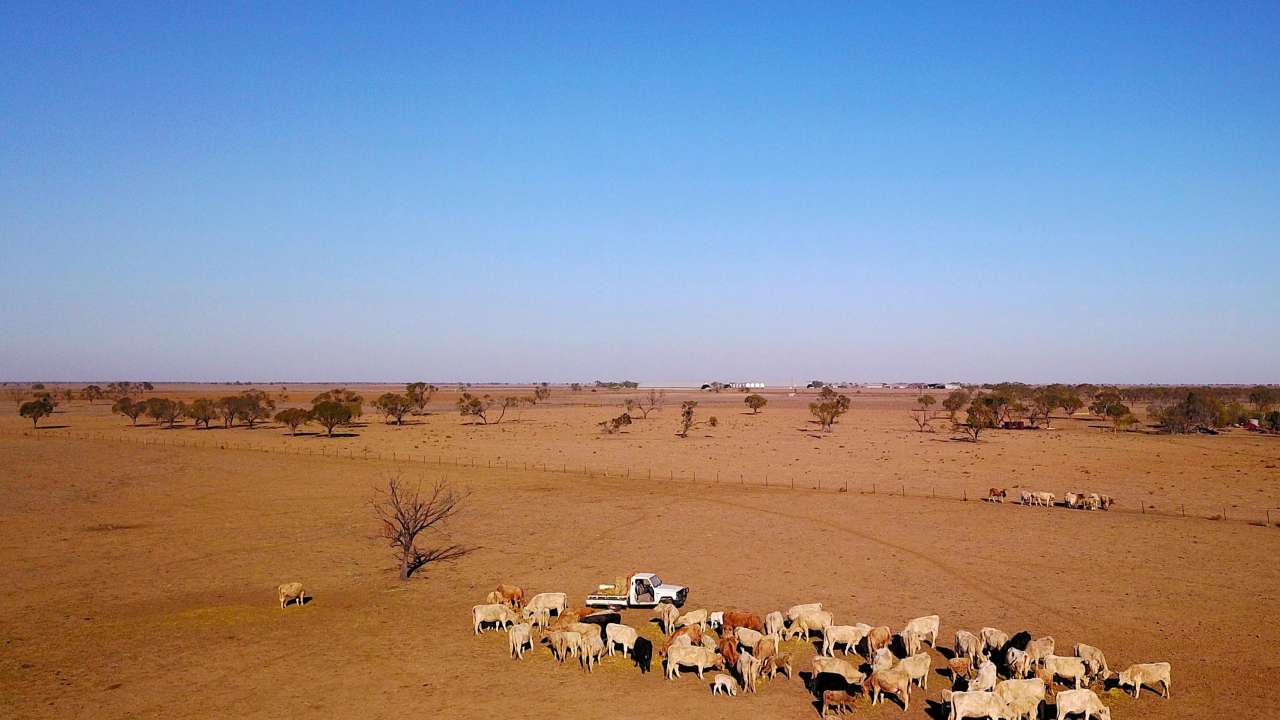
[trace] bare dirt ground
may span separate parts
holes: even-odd
[[[442,397],[435,413],[404,427],[384,427],[373,417],[348,438],[284,437],[279,428],[198,431],[138,427],[79,401],[47,422],[68,427],[26,434],[19,417],[0,422],[0,561],[5,581],[0,588],[0,717],[388,717],[417,712],[442,717],[598,717],[602,712],[706,718],[818,716],[801,681],[776,679],[755,696],[724,700],[688,673],[671,683],[615,657],[592,675],[553,662],[541,647],[522,662],[509,660],[501,633],[472,637],[468,609],[500,580],[535,591],[564,590],[577,603],[595,584],[632,570],[653,570],[693,588],[689,606],[767,611],[818,599],[834,609],[837,621],[894,625],[919,615],[940,613],[944,645],[958,628],[996,627],[1053,635],[1061,649],[1083,641],[1103,648],[1114,670],[1138,661],[1169,660],[1175,669],[1172,700],[1104,694],[1115,718],[1272,717],[1280,695],[1274,687],[1279,529],[1237,522],[1016,507],[731,484],[735,473],[891,482],[972,490],[994,484],[1108,491],[1124,498],[1205,497],[1205,505],[1276,506],[1277,443],[1241,433],[1189,439],[1106,433],[1087,420],[1055,421],[1056,431],[994,433],[977,446],[913,432],[903,397],[860,397],[833,434],[821,438],[806,421],[802,399],[775,395],[761,416],[742,415],[740,396],[698,397],[723,423],[684,440],[673,437],[676,412],[670,407],[619,436],[598,438],[593,423],[617,413],[621,395],[585,394],[572,404],[564,395],[498,426],[464,426]],[[428,568],[408,584],[397,581],[366,504],[374,487],[396,473],[429,482],[442,475],[473,490],[469,510],[451,528],[450,540],[481,546],[455,565]],[[943,678],[935,674],[906,715],[894,705],[856,711],[867,717],[937,717]],[[480,467],[447,467],[375,458],[409,452],[480,457]],[[302,608],[278,609],[273,588],[289,580],[303,580],[314,600]],[[525,462],[617,468],[607,477],[525,470]],[[640,480],[639,466],[704,474],[699,483]],[[352,449],[354,458],[235,450],[296,448]],[[206,442],[209,448],[125,443],[128,437]],[[157,395],[219,394],[207,388],[160,389]],[[645,627],[650,614],[636,611],[625,622]],[[813,650],[793,643],[803,670]],[[93,439],[59,438],[64,431],[84,432]],[[724,483],[706,484],[718,469]]]

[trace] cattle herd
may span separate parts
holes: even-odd
[[[1069,508],[1084,510],[1109,510],[1115,502],[1114,497],[1104,494],[1067,492],[1064,496],[1061,506]],[[1018,500],[1021,505],[1051,507],[1059,504],[1056,494],[1044,491],[1034,491],[1022,490]],[[987,500],[991,502],[1003,503],[1009,494],[1005,488],[990,487],[988,491]]]
[[[956,631],[954,646],[946,651],[938,650],[940,619],[936,614],[910,620],[896,633],[888,625],[837,624],[832,613],[817,602],[760,615],[742,610],[711,611],[700,609],[683,612],[668,604],[659,605],[654,619],[665,636],[657,650],[669,681],[680,677],[682,669],[692,669],[701,680],[707,671],[716,671],[709,686],[713,694],[731,696],[757,692],[762,683],[780,674],[794,680],[792,653],[782,651],[783,640],[797,638],[815,642],[815,652],[805,682],[825,716],[852,708],[857,697],[877,705],[891,695],[907,712],[914,687],[926,694],[934,657],[924,646],[928,645],[947,660],[938,670],[951,676],[951,688],[942,691],[940,701],[949,711],[949,720],[972,718],[1018,720],[1042,717],[1052,700],[1058,720],[1074,717],[1110,720],[1110,710],[1091,687],[1117,677],[1117,687],[1130,689],[1136,699],[1144,685],[1169,698],[1170,664],[1166,662],[1133,664],[1116,676],[1099,648],[1078,642],[1070,655],[1058,655],[1054,637],[1033,638],[1026,630],[1010,635],[993,627]],[[655,647],[634,628],[622,623],[620,613],[568,607],[566,593],[544,591],[527,599],[521,587],[501,583],[482,604],[472,607],[472,631],[478,635],[489,625],[506,630],[510,655],[517,660],[541,644],[561,663],[574,656],[585,671],[592,672],[604,655],[619,652],[632,659],[642,674],[649,671]],[[858,663],[848,660],[850,653],[863,657]]]

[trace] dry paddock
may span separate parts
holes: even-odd
[[[454,469],[449,478],[474,490],[468,512],[452,528],[451,539],[482,547],[456,565],[428,569],[408,584],[396,581],[365,504],[372,488],[400,467],[391,463],[218,450],[134,446],[107,441],[44,442],[0,436],[0,565],[5,571],[0,593],[0,716],[16,718],[399,717],[407,713],[449,718],[586,718],[619,712],[698,718],[801,718],[818,716],[800,681],[775,680],[754,697],[716,698],[690,674],[670,683],[613,658],[592,676],[551,661],[542,647],[521,663],[509,660],[501,633],[472,637],[467,610],[501,579],[533,591],[564,590],[577,602],[596,583],[626,571],[649,569],[692,587],[691,606],[764,611],[820,599],[843,621],[899,626],[908,617],[938,612],[947,645],[956,628],[996,627],[1054,635],[1061,648],[1081,640],[1103,648],[1115,670],[1133,661],[1169,660],[1174,666],[1173,699],[1108,697],[1115,718],[1275,717],[1277,702],[1277,530],[1242,524],[1100,513],[1036,511],[969,503],[741,488],[659,487],[530,472]],[[314,602],[284,611],[275,606],[274,586],[294,579],[304,581]],[[894,705],[870,710],[862,703],[859,717],[905,717]],[[917,691],[909,717],[938,716]],[[406,475],[431,481],[437,472],[404,465]],[[946,681],[935,674],[927,697],[936,701]],[[636,612],[626,621],[641,626],[649,615]]]

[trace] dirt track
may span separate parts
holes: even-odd
[[[1233,707],[1240,717],[1269,717],[1278,697],[1271,680],[1280,666],[1272,651],[1280,634],[1267,619],[1276,602],[1278,531],[1236,523],[946,503],[878,496],[576,479],[542,472],[453,469],[449,479],[474,488],[471,510],[453,527],[453,538],[483,547],[456,565],[434,568],[405,585],[395,580],[364,504],[372,487],[396,471],[435,478],[416,465],[264,453],[137,446],[107,441],[54,441],[0,436],[0,476],[7,501],[0,513],[0,541],[7,581],[0,599],[0,626],[7,641],[0,667],[0,713],[12,717],[260,717],[286,715],[387,717],[425,711],[444,717],[583,717],[642,705],[683,717],[817,717],[801,681],[775,680],[754,698],[716,699],[692,676],[669,683],[616,657],[591,676],[553,663],[542,648],[520,664],[507,659],[501,634],[471,635],[467,610],[501,579],[533,590],[563,590],[578,599],[597,583],[629,570],[650,569],[693,587],[690,605],[767,610],[816,599],[830,605],[839,621],[899,625],[908,617],[938,612],[945,645],[956,628],[987,625],[1054,635],[1062,648],[1080,640],[1104,648],[1113,667],[1161,658],[1174,664],[1173,699],[1108,697],[1115,718],[1211,717]],[[316,598],[309,606],[282,611],[273,605],[275,584],[302,579]],[[904,717],[899,708],[862,708],[859,716]],[[915,694],[910,718],[938,709]],[[927,697],[936,701],[947,681],[935,674]],[[636,612],[626,621],[643,627],[648,614]]]

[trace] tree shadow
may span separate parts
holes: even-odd
[[[341,432],[335,432],[331,434],[315,432],[314,437],[321,439],[331,439],[348,438],[359,437],[359,433]]]
[[[52,425],[36,426],[34,429],[38,431],[50,430],[65,429],[69,428],[71,425],[62,424],[60,425]]]

